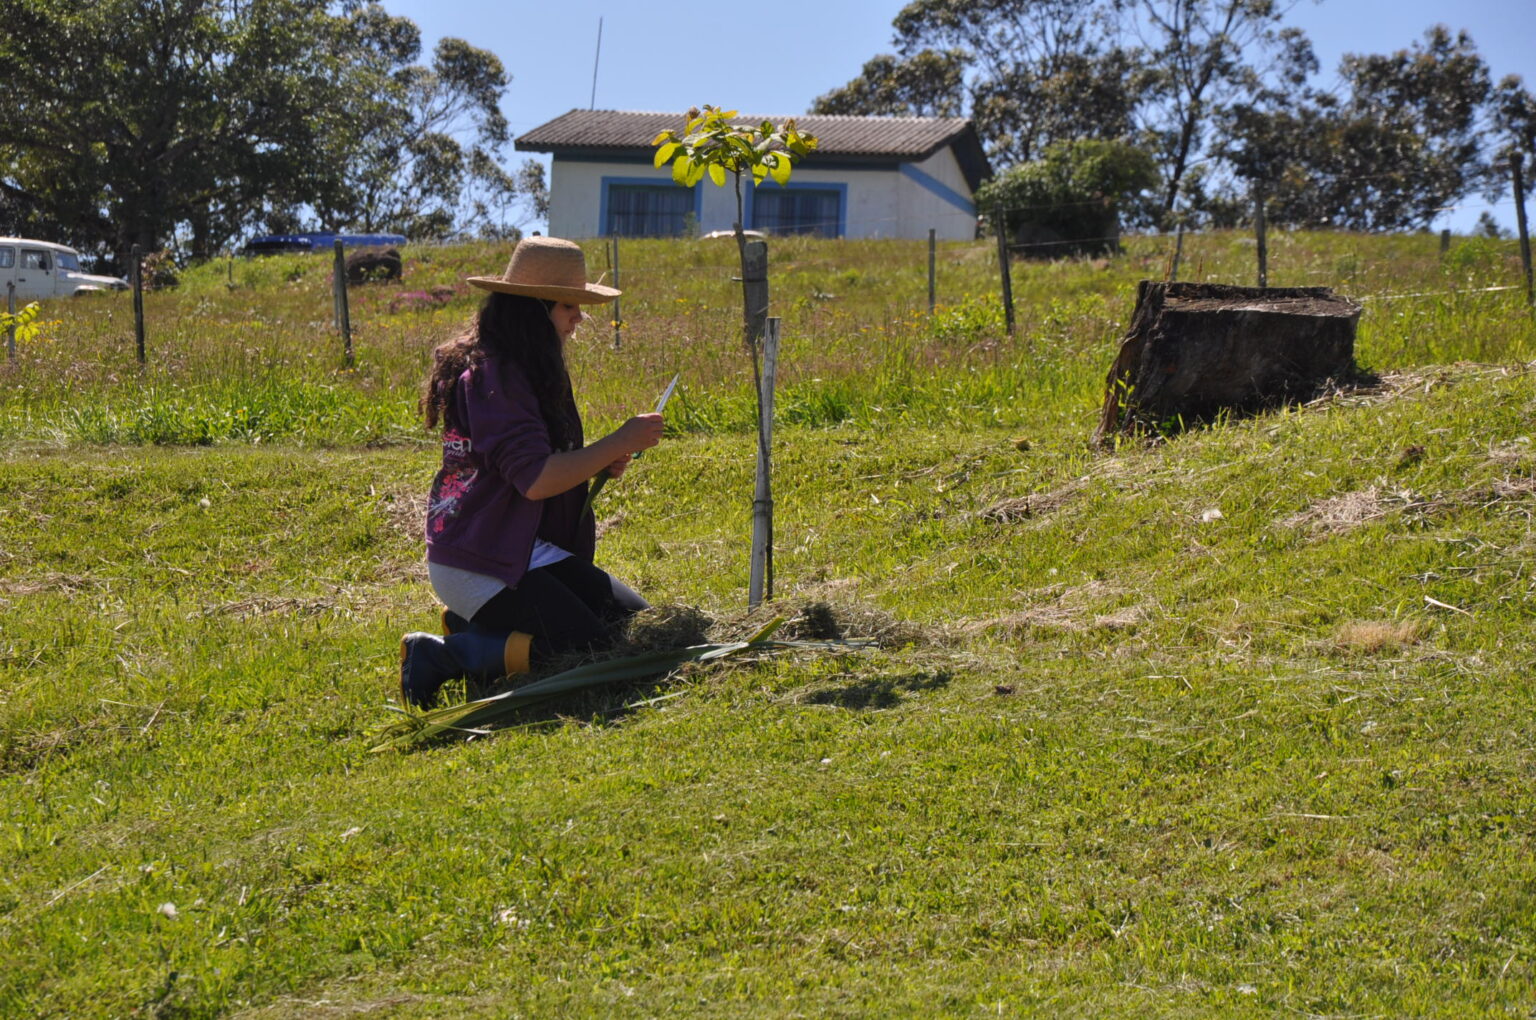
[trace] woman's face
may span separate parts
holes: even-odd
[[[550,318],[556,330],[562,341],[568,340],[586,316],[579,304],[556,302],[550,309]]]

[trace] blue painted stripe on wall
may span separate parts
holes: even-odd
[[[900,167],[901,173],[943,200],[969,214],[974,215],[976,211],[974,203],[970,200],[934,177],[919,169],[915,165],[903,163]]]

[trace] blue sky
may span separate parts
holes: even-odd
[[[890,51],[891,22],[904,0],[781,0],[768,4],[685,3],[678,0],[564,0],[540,3],[475,0],[383,0],[386,8],[419,24],[428,49],[442,36],[457,36],[499,55],[513,79],[503,106],[515,135],[593,100],[593,69],[600,17],[603,24],[595,94],[597,108],[678,112],[698,103],[726,104],[750,113],[803,114],[817,96],[848,81],[871,55]],[[1323,67],[1321,84],[1332,84],[1339,58],[1347,52],[1382,53],[1407,47],[1436,22],[1469,32],[1496,78],[1515,73],[1536,89],[1536,0],[1322,0],[1294,0],[1286,21],[1308,31]],[[1474,195],[1437,225],[1468,230],[1489,203]],[[1490,210],[1503,226],[1513,227],[1513,204],[1507,199]]]

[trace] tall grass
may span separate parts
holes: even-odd
[[[505,245],[407,248],[404,282],[351,289],[356,364],[344,370],[340,340],[331,326],[330,262],[309,255],[213,262],[186,272],[178,290],[147,295],[148,364],[136,364],[129,296],[110,294],[47,304],[43,333],[0,369],[0,439],[56,442],[167,444],[287,441],[321,445],[390,442],[418,436],[414,397],[433,346],[464,327],[482,294],[462,282],[466,275],[496,271],[506,256]],[[779,406],[784,424],[798,426],[898,420],[989,422],[1012,428],[1068,405],[1094,404],[1141,279],[1164,277],[1172,255],[1169,238],[1130,238],[1118,259],[1015,263],[1012,270],[1018,330],[1008,337],[999,300],[995,249],[984,243],[946,243],[938,249],[938,307],[927,311],[926,245],[914,242],[777,239],[770,246],[772,310],[785,323]],[[1524,361],[1536,355],[1536,332],[1518,289],[1488,290],[1520,280],[1513,244],[1486,239],[1463,240],[1442,256],[1432,235],[1387,236],[1280,234],[1272,237],[1270,280],[1275,286],[1328,285],[1365,303],[1357,350],[1361,361],[1376,370],[1455,361]],[[685,376],[672,427],[691,432],[743,431],[751,427],[750,372],[739,342],[740,305],[733,246],[718,241],[625,241],[621,340],[615,350],[613,323],[602,317],[584,327],[571,356],[577,387],[599,427],[646,405],[658,383],[679,369]],[[1255,255],[1250,237],[1219,233],[1187,237],[1181,279],[1251,283]],[[593,276],[605,269],[609,249],[592,243],[587,254]],[[439,307],[401,296],[433,290],[450,297]]]

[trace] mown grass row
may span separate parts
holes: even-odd
[[[778,460],[780,606],[791,613],[820,600],[854,623],[900,618],[880,652],[690,674],[665,688],[570,705],[492,739],[402,755],[368,755],[403,630],[432,625],[416,532],[431,450],[222,449],[14,451],[0,466],[7,541],[0,579],[0,1009],[7,1015],[303,1016],[327,1008],[399,1015],[955,1015],[1015,1013],[1504,1015],[1536,980],[1529,924],[1536,884],[1530,659],[1536,404],[1526,371],[1462,368],[1403,377],[1382,393],[1191,432],[1175,441],[1093,458],[1080,443],[1092,409],[1039,422],[1026,451],[1002,428],[790,429]],[[699,607],[740,633],[750,466],[735,435],[677,438],[605,494],[603,561],[651,595]],[[630,712],[599,714],[658,692],[683,697]]]
[[[926,292],[913,246],[871,245],[837,298],[809,297],[779,403],[788,421],[775,452],[777,611],[885,637],[869,654],[749,663],[559,705],[489,739],[369,755],[393,688],[400,633],[436,625],[420,554],[421,507],[437,455],[408,410],[433,328],[446,334],[470,306],[407,314],[351,375],[306,348],[326,335],[285,304],[325,297],[277,261],[235,266],[272,275],[230,292],[217,275],[193,273],[176,300],[211,324],[139,380],[129,363],[82,362],[72,383],[42,370],[61,347],[32,348],[8,378],[0,488],[0,1016],[437,1016],[1508,1015],[1526,1010],[1536,975],[1536,768],[1530,646],[1536,634],[1536,434],[1528,317],[1496,284],[1506,253],[1479,269],[1440,261],[1432,238],[1355,239],[1320,236],[1285,252],[1295,265],[1344,272],[1377,295],[1410,295],[1397,273],[1456,282],[1460,296],[1373,298],[1362,321],[1361,359],[1386,377],[1382,388],[1099,453],[1085,445],[1133,279],[1156,265],[1072,263],[1021,269],[1021,338],[1006,342],[987,299],[892,312],[891,295]],[[589,332],[576,363],[595,423],[645,405],[679,362],[686,371],[671,438],[601,496],[602,562],[652,598],[713,617],[713,637],[743,637],[752,464],[729,281],[702,300],[704,246],[656,246],[679,270],[653,290],[695,304],[648,332],[639,245],[622,349]],[[261,319],[269,349],[219,371],[234,323]],[[145,422],[135,446],[98,445],[59,421],[66,408],[123,443],[123,422]],[[1191,262],[1238,271],[1251,251],[1231,237]],[[797,242],[806,273],[851,272],[820,260],[855,247]],[[241,409],[269,426],[174,438]],[[432,251],[445,280],[489,256]]]

